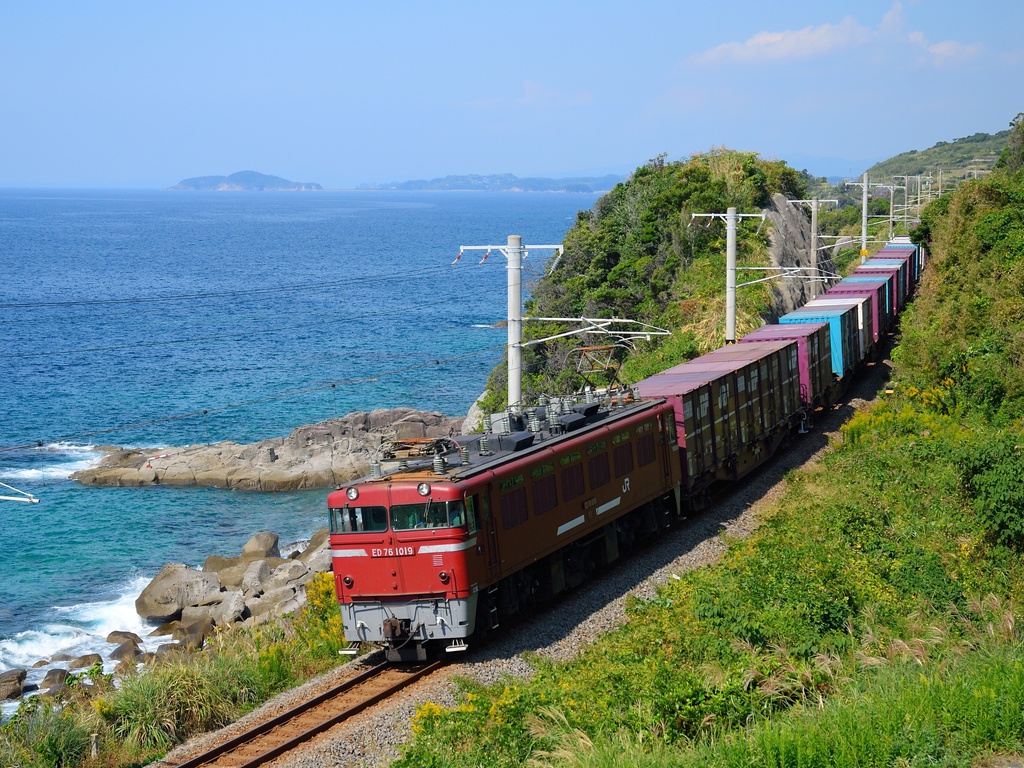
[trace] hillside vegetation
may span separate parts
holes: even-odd
[[[910,150],[876,164],[867,170],[870,178],[888,178],[895,176],[933,175],[936,181],[941,170],[947,178],[953,179],[970,175],[974,172],[987,173],[993,168],[1000,154],[1006,146],[1010,135],[1010,129],[993,134],[978,133],[949,142],[940,142],[925,150]]]
[[[629,623],[586,648],[578,660],[563,665],[534,659],[535,677],[485,686],[467,683],[462,703],[451,709],[424,705],[400,766],[759,766],[971,765],[996,752],[1019,753],[1024,745],[1024,645],[1018,596],[1024,586],[1021,550],[1024,545],[1024,456],[1022,367],[1024,348],[1024,180],[1023,159],[1006,150],[999,172],[969,183],[929,207],[915,237],[927,242],[931,258],[916,302],[903,318],[903,337],[895,353],[895,393],[852,418],[820,463],[790,476],[786,490],[752,537],[732,543],[720,564],[670,580],[654,599],[632,603]],[[572,235],[592,244],[608,221],[651,222],[640,241],[663,248],[637,249],[653,290],[622,290],[623,280],[615,280],[609,293],[586,283],[590,265],[581,258],[569,272],[594,303],[626,301],[667,312],[682,297],[673,275],[674,242],[648,208],[629,210],[638,195],[626,185],[594,215],[584,216]],[[597,258],[615,263],[593,269],[608,274],[624,261],[593,245]],[[574,292],[548,289],[568,307],[580,307]],[[694,265],[679,258],[674,273],[684,276]],[[1019,120],[1008,147],[1021,147]],[[681,223],[665,209],[670,232]],[[633,239],[609,236],[616,247]]]
[[[1024,236],[1024,121],[1018,117],[991,176],[962,185],[927,208],[914,236],[931,254],[917,298],[902,320],[893,394],[853,418],[820,463],[789,476],[786,490],[750,538],[730,542],[720,564],[671,579],[653,599],[630,604],[628,625],[598,639],[570,664],[534,660],[534,678],[483,685],[466,683],[458,706],[421,706],[399,767],[660,768],[670,766],[976,766],[992,754],[1024,751],[1024,619],[1017,601],[1024,587]],[[721,149],[677,164],[654,159],[579,219],[567,237],[565,257],[535,291],[534,311],[549,315],[632,316],[679,330],[667,343],[645,345],[625,366],[639,372],[719,344],[722,226],[690,226],[690,213],[757,209],[774,190],[801,197],[806,179],[784,165]],[[114,679],[98,666],[72,676],[56,697],[30,697],[0,729],[0,766],[141,766],[192,735],[226,724],[274,694],[337,662],[342,633],[331,577],[325,574],[310,583],[307,606],[291,623],[222,634],[206,650]],[[566,366],[558,344],[548,344],[532,353],[529,385],[537,391],[577,377]],[[740,292],[743,322],[754,324],[770,301],[769,292]],[[739,239],[743,258],[763,259],[762,237],[744,226]],[[89,758],[91,735],[96,734],[99,756]]]
[[[582,211],[564,239],[565,252],[552,269],[533,289],[528,313],[535,317],[629,318],[673,331],[672,337],[656,337],[641,343],[629,356],[622,377],[632,381],[721,345],[724,335],[725,225],[719,220],[691,219],[691,213],[724,213],[732,205],[741,212],[758,212],[769,203],[772,193],[780,192],[792,198],[803,197],[805,178],[782,162],[761,160],[756,154],[720,149],[679,162],[667,162],[663,156],[652,160],[598,201],[592,211]],[[538,394],[577,391],[584,382],[576,371],[576,350],[581,344],[614,345],[614,339],[570,337],[527,347],[524,356],[523,398],[534,403]],[[737,329],[741,333],[759,326],[771,306],[772,290],[764,285],[737,293]],[[738,228],[738,261],[740,265],[767,265],[766,230],[758,234],[756,224]],[[504,406],[506,386],[504,366],[492,373],[486,407],[494,411]],[[527,323],[523,335],[528,339],[540,339],[570,330],[571,324]],[[627,350],[615,349],[621,361]]]

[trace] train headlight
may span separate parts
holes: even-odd
[[[353,486],[346,489],[346,495],[348,499],[353,501],[357,499],[359,495],[359,490]]]
[[[354,582],[351,576],[345,576],[343,579],[343,584],[348,588],[352,587]]]
[[[427,483],[420,483],[417,487],[417,491],[420,495],[425,497],[430,494],[430,485]]]
[[[442,571],[439,575],[441,582],[446,584],[449,580],[449,574],[446,572]]]

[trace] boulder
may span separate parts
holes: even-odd
[[[332,557],[330,548],[329,529],[324,527],[316,532],[305,549],[299,554],[298,559],[307,564],[313,573],[328,571],[332,570]]]
[[[183,653],[185,649],[178,642],[174,642],[160,645],[154,655],[154,660],[161,661],[170,656],[175,656]]]
[[[143,590],[135,604],[137,613],[145,620],[166,622],[180,617],[183,609],[187,606],[199,605],[219,599],[214,597],[220,592],[220,583],[217,575],[196,570],[179,563],[168,563],[160,572]]]
[[[220,580],[221,586],[225,588],[241,588],[243,577],[253,560],[242,558],[222,558],[218,556],[211,556],[202,569],[206,572],[215,572]],[[271,558],[261,558],[260,562],[265,562],[271,571],[286,560],[282,558]],[[218,558],[211,563],[214,557]]]
[[[265,560],[255,560],[249,564],[241,580],[241,591],[246,598],[257,597],[262,594],[267,590],[267,584],[273,573]]]
[[[68,665],[70,669],[86,669],[97,663],[102,663],[103,660],[101,654],[93,653],[81,656],[70,661]]]
[[[24,683],[27,673],[26,669],[13,669],[0,673],[0,700],[6,700],[17,699],[22,695]]]
[[[118,631],[112,631],[106,638],[106,642],[113,644],[120,644],[130,640],[137,645],[142,645],[142,638],[137,634],[127,631],[116,630]]]
[[[316,531],[310,539],[303,551],[297,556],[305,562],[316,550],[326,547],[329,548],[330,541],[329,538],[329,528],[325,527]]]
[[[147,637],[155,637],[172,635],[174,631],[181,624],[180,620],[173,620],[168,622],[163,623],[148,633]]]
[[[224,598],[218,606],[214,606],[211,615],[217,626],[228,627],[243,618],[246,613],[247,608],[242,591],[230,590],[224,593]]]
[[[324,546],[315,551],[312,555],[303,560],[307,565],[312,573],[328,572],[332,570],[333,566],[333,558],[329,546]]]
[[[298,602],[296,590],[288,586],[283,586],[268,592],[256,599],[248,602],[248,607],[252,617],[245,623],[252,624],[264,623],[300,607],[304,602],[304,591],[302,592],[303,598],[302,602]]]
[[[242,552],[242,558],[249,559],[280,558],[279,543],[279,538],[277,534],[266,532],[260,532],[251,537],[249,541],[244,545]]]
[[[115,673],[122,678],[133,674],[137,671],[141,658],[137,657],[132,659],[125,659],[118,662],[114,669]]]
[[[140,649],[138,644],[130,640],[126,640],[115,648],[110,654],[109,658],[116,661],[121,661],[125,660],[134,661],[140,653]]]
[[[275,569],[267,582],[266,591],[271,591],[279,587],[287,586],[297,588],[304,585],[312,575],[311,568],[301,561],[288,561]]]
[[[40,690],[51,690],[65,684],[68,676],[68,670],[60,668],[51,668],[44,676],[39,685]]]

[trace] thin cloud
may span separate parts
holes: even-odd
[[[922,32],[905,32],[906,18],[903,3],[895,2],[883,17],[876,28],[867,27],[849,15],[837,24],[824,24],[793,30],[759,32],[745,41],[725,43],[692,57],[691,62],[698,64],[755,64],[805,60],[871,44],[890,46],[904,40],[916,47],[932,67],[954,66],[979,57],[984,52],[981,45],[948,40],[933,43],[927,40]]]
[[[847,17],[837,24],[825,24],[778,32],[760,32],[743,42],[725,43],[693,57],[692,62],[699,64],[744,64],[768,62],[804,60],[828,53],[833,54],[839,50],[858,46],[870,41],[872,31],[851,17]]]
[[[954,66],[978,58],[982,53],[984,47],[979,44],[967,44],[949,40],[930,44],[922,33],[916,32],[908,35],[908,40],[919,47],[923,52],[927,54],[931,63],[937,67],[943,67]]]

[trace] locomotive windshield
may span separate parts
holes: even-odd
[[[427,501],[422,503],[397,505],[392,506],[391,511],[392,528],[397,531],[410,530],[420,528],[459,527],[465,525],[467,520],[463,501]]]
[[[382,506],[358,507],[346,506],[342,508],[330,508],[330,533],[382,532],[387,530],[387,509]]]

